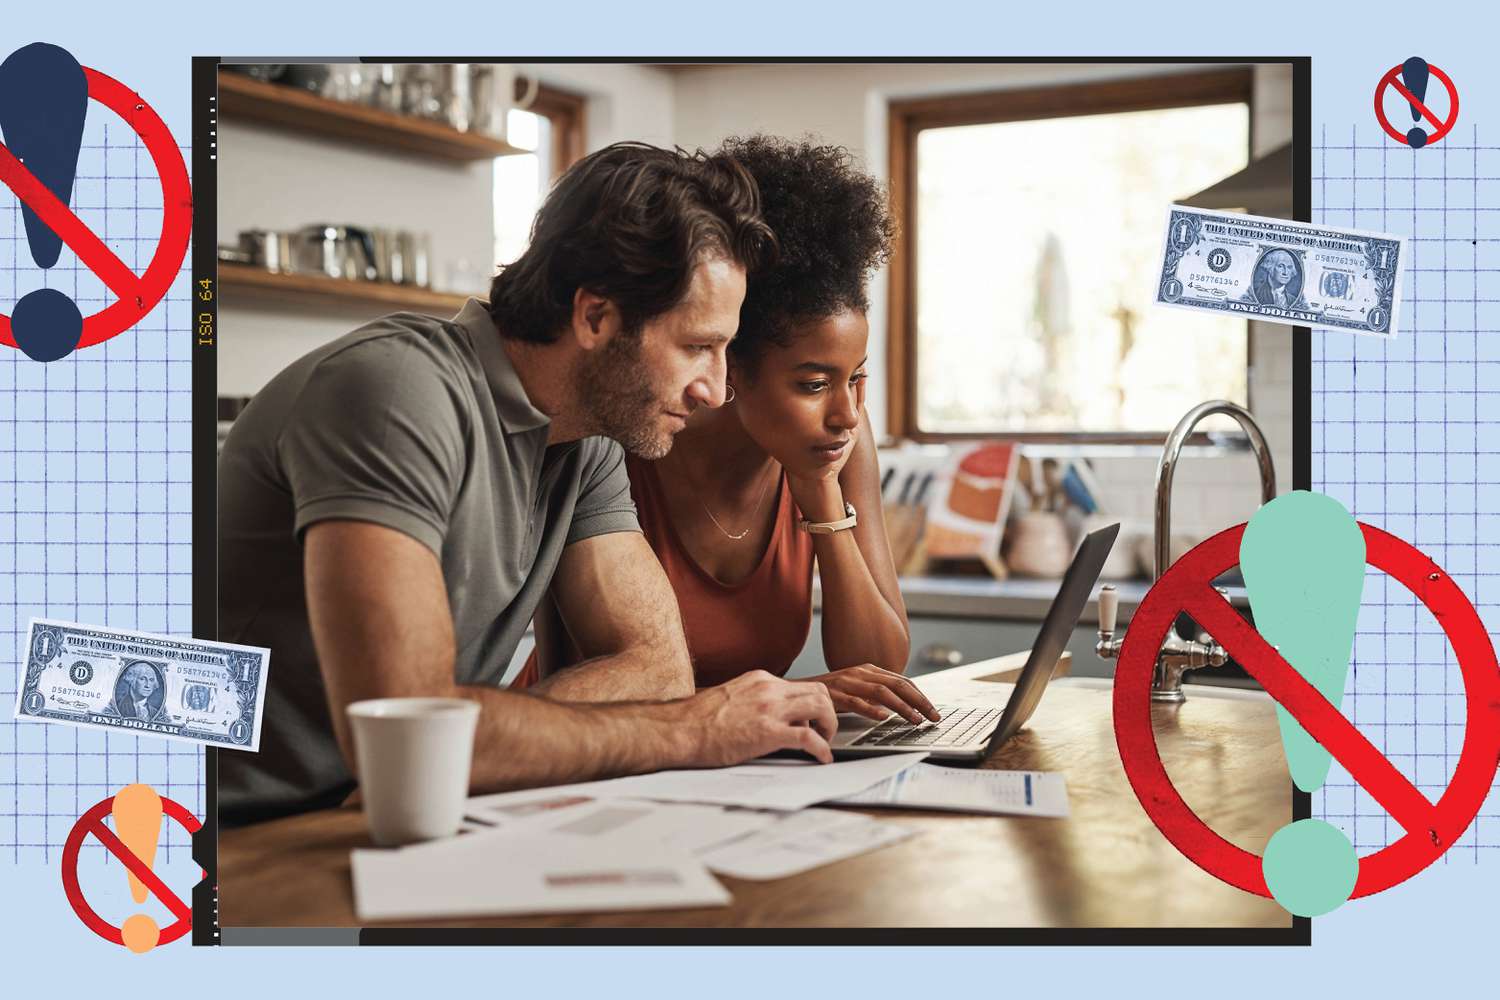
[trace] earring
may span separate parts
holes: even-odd
[[[735,390],[733,386],[726,383],[726,391],[725,404],[732,402],[735,398]]]

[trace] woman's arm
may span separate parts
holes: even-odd
[[[820,576],[823,650],[830,669],[863,664],[875,665],[897,672],[905,672],[910,642],[906,613],[885,529],[879,482],[878,460],[868,417],[863,414],[851,455],[838,477],[811,483],[793,483],[793,495],[807,520],[826,521],[842,518],[845,499],[857,509],[858,522],[852,530],[813,536]]]

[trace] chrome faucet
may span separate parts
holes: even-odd
[[[1271,455],[1262,431],[1247,410],[1229,401],[1213,400],[1198,404],[1182,418],[1168,437],[1157,469],[1155,509],[1155,546],[1152,581],[1159,579],[1170,563],[1170,511],[1172,484],[1181,448],[1197,424],[1208,415],[1220,413],[1233,417],[1246,433],[1258,463],[1262,492],[1262,504],[1276,497],[1275,473]],[[1228,659],[1227,652],[1204,631],[1194,640],[1183,639],[1170,628],[1158,654],[1152,682],[1152,701],[1177,703],[1183,701],[1182,678],[1186,670],[1222,666]],[[1095,650],[1102,659],[1117,659],[1124,640],[1123,634],[1115,636],[1119,596],[1113,585],[1104,585],[1099,593],[1099,639]],[[1225,588],[1216,588],[1221,596],[1228,596]]]

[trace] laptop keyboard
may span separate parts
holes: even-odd
[[[914,725],[896,716],[880,724],[853,742],[853,746],[887,746],[898,744],[905,746],[962,745],[977,741],[997,725],[1003,710],[987,708],[950,708],[935,706],[942,717],[938,723],[926,722]]]

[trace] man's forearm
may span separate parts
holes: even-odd
[[[346,709],[351,703],[374,698],[448,696],[474,700],[480,707],[471,784],[481,790],[574,781],[699,762],[722,738],[710,732],[699,709],[712,709],[713,701],[676,702],[664,705],[585,706],[564,704],[485,686],[455,683],[456,644],[440,566],[432,551],[397,531],[361,522],[328,521],[317,524],[308,532],[305,558],[309,614],[336,739],[352,770],[356,760]],[[614,640],[622,647],[637,645],[625,639]]]
[[[676,596],[654,553],[639,532],[619,532],[588,538],[566,547],[553,578],[551,594],[568,642],[551,644],[554,662],[541,664],[548,673],[545,681],[531,690],[556,700],[583,701],[662,700],[689,696],[694,692],[693,676]],[[576,665],[558,671],[565,650],[557,647],[571,647]]]
[[[691,668],[679,646],[674,648],[641,647],[613,655],[596,657],[557,671],[533,687],[532,692],[555,701],[588,702],[661,701],[689,696],[695,691]]]
[[[588,780],[693,765],[701,755],[702,732],[689,720],[685,702],[601,705],[566,704],[526,694],[473,686],[456,686],[452,694],[479,702],[481,712],[475,742],[470,791],[477,793]]]

